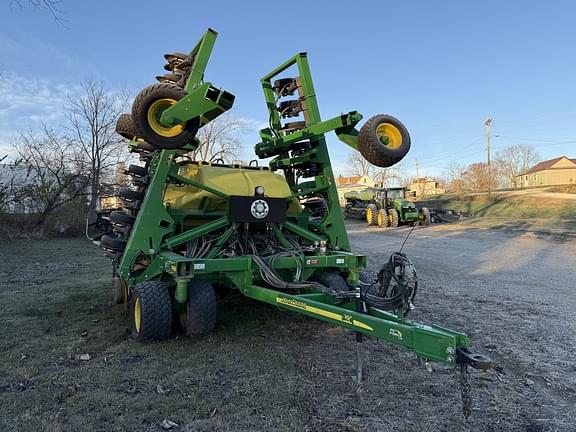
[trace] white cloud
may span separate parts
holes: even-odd
[[[41,78],[36,78],[7,71],[0,80],[0,121],[0,155],[9,152],[12,138],[20,132],[29,128],[37,129],[43,122],[57,128],[64,119],[68,96],[80,92],[80,87],[76,84],[72,84]]]

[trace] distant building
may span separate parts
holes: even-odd
[[[442,194],[446,193],[446,190],[440,183],[433,179],[425,177],[423,177],[411,181],[408,187],[409,193],[416,198]]]
[[[365,189],[369,187],[374,187],[375,183],[370,177],[366,175],[362,176],[357,176],[345,177],[341,175],[336,179],[337,189],[340,205],[343,206],[345,205],[344,193],[352,191],[360,191]]]
[[[529,187],[576,184],[576,159],[571,159],[565,156],[556,158],[538,163],[527,171],[517,176],[517,184],[524,188]]]

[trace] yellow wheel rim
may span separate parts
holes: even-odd
[[[176,100],[168,98],[163,98],[155,101],[151,104],[148,110],[147,117],[148,123],[149,125],[155,133],[161,136],[170,138],[178,135],[183,132],[184,126],[179,124],[171,127],[164,126],[160,121],[160,118],[163,112],[177,102]]]
[[[142,314],[141,309],[141,305],[140,298],[137,298],[135,302],[134,311],[134,322],[137,333],[141,332],[140,331],[141,325],[141,318]]]
[[[386,146],[391,149],[395,149],[399,148],[402,144],[402,135],[399,129],[395,126],[389,123],[382,123],[377,126],[376,131],[377,137],[381,142],[384,137],[388,139]]]
[[[378,213],[377,218],[377,220],[378,226],[382,226],[383,222],[383,218],[381,213]]]
[[[368,223],[372,223],[372,210],[373,209],[369,208],[368,207],[366,215],[366,219]]]

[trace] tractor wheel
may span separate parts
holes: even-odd
[[[419,224],[422,225],[426,226],[430,225],[431,221],[431,217],[429,209],[425,207],[424,207],[420,209],[419,214]]]
[[[397,210],[394,208],[390,208],[388,211],[388,225],[391,227],[398,227],[399,225],[399,216]]]
[[[135,140],[140,134],[140,133],[130,114],[121,114],[118,118],[116,125],[116,132],[123,137],[130,141]]]
[[[164,282],[158,281],[148,281],[137,284],[132,291],[130,306],[131,332],[133,337],[140,341],[144,341],[161,340],[166,339],[170,336],[172,323],[172,301],[168,287]]]
[[[161,114],[168,108],[187,95],[186,91],[182,88],[170,83],[159,83],[148,87],[139,93],[134,102],[132,108],[132,116],[138,128],[146,140],[159,149],[178,149],[193,141],[199,128],[199,118],[192,119],[185,123],[167,127],[160,123]]]
[[[144,197],[144,193],[135,191],[131,189],[127,188],[121,188],[117,193],[117,195],[124,199],[131,201],[141,201]]]
[[[188,284],[186,310],[185,323],[184,327],[187,336],[191,337],[205,334],[210,332],[214,329],[216,322],[216,297],[214,287],[210,282],[202,280],[193,280]]]
[[[389,224],[388,223],[388,215],[386,210],[384,209],[380,209],[377,214],[377,223],[378,227],[383,228],[387,228]]]
[[[109,220],[113,223],[124,226],[133,226],[134,223],[136,218],[122,211],[112,211],[109,216]]]
[[[374,226],[378,224],[378,219],[377,221],[378,213],[378,207],[374,204],[369,204],[367,207],[366,215],[366,219],[368,223],[370,226]]]
[[[358,135],[358,149],[365,159],[376,166],[383,167],[388,167],[394,165],[404,158],[410,148],[410,136],[405,126],[398,120],[392,116],[384,115],[378,115],[369,119],[362,127]]]
[[[104,235],[100,240],[100,247],[104,249],[113,251],[117,252],[121,252],[125,249],[127,242],[126,240],[120,239],[114,236],[110,235]]]
[[[347,283],[344,277],[338,273],[329,271],[323,271],[318,274],[314,276],[313,280],[335,291],[349,291],[352,289]]]
[[[148,173],[148,169],[144,167],[137,165],[135,165],[131,164],[126,171],[126,174],[130,175],[141,176],[146,176]]]

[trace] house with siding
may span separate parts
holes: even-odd
[[[547,186],[562,185],[567,185],[576,183],[576,159],[572,159],[565,156],[564,156],[538,163],[527,171],[517,176],[517,184],[523,188]]]

